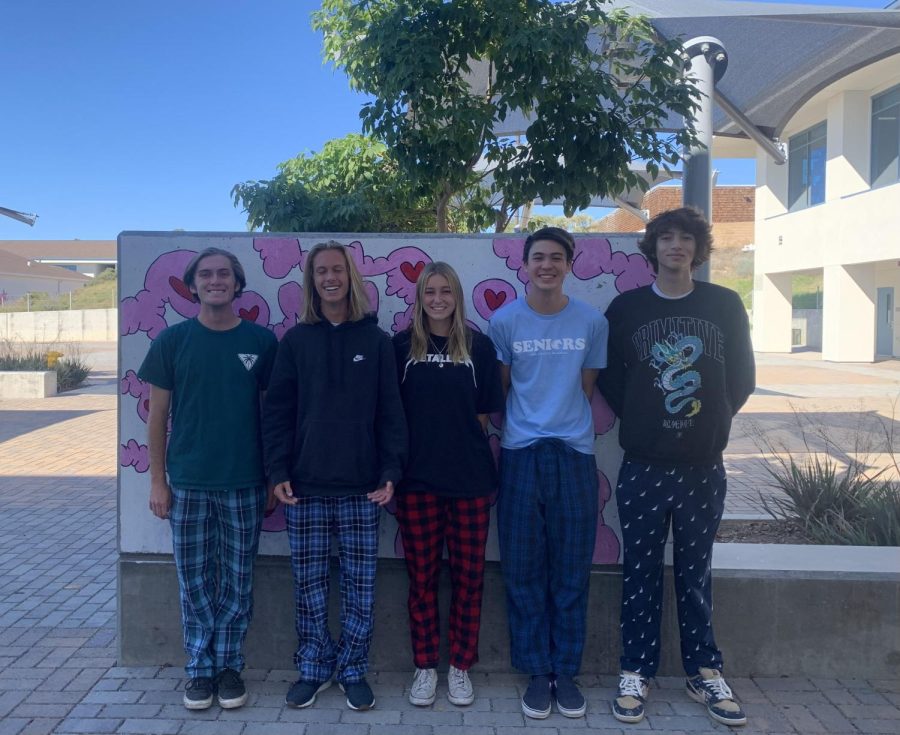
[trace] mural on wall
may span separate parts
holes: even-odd
[[[198,315],[199,307],[180,277],[191,258],[206,246],[224,247],[237,255],[246,271],[248,285],[233,307],[239,316],[269,329],[279,338],[296,323],[303,304],[302,274],[309,249],[316,243],[333,237],[347,245],[363,278],[368,296],[383,329],[393,335],[409,326],[417,280],[426,264],[436,259],[449,262],[459,273],[466,295],[468,322],[474,330],[485,331],[494,312],[528,292],[530,285],[522,261],[523,235],[474,236],[382,235],[289,237],[246,234],[205,235],[186,233],[123,233],[119,238],[120,307],[119,476],[120,550],[135,553],[171,553],[168,524],[155,518],[149,511],[149,458],[146,443],[146,423],[149,411],[149,387],[136,374],[151,342],[167,326]],[[611,238],[578,235],[572,273],[566,284],[566,292],[603,310],[617,293],[653,282],[652,270],[637,248],[635,235]],[[595,392],[592,407],[596,436],[600,501],[594,563],[614,563],[619,560],[620,544],[611,488],[621,455],[612,430],[616,419],[604,400]],[[265,519],[261,553],[287,554],[285,523],[280,506]],[[381,524],[380,555],[403,556],[392,504]],[[502,415],[491,416],[491,445],[497,458]],[[497,558],[496,534],[492,530],[488,558]]]

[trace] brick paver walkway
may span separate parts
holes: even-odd
[[[707,718],[701,706],[686,698],[681,679],[663,678],[653,688],[643,724],[625,727],[612,718],[609,701],[617,680],[613,677],[582,677],[589,705],[587,718],[570,720],[555,714],[541,722],[526,720],[518,709],[524,678],[511,674],[473,674],[478,698],[470,708],[456,708],[446,702],[443,679],[435,705],[416,709],[407,703],[409,673],[381,672],[372,677],[378,708],[365,714],[348,711],[336,687],[322,694],[313,709],[295,711],[282,705],[293,671],[250,670],[245,674],[251,694],[248,705],[240,710],[188,713],[181,705],[182,672],[179,661],[168,667],[119,668],[115,660],[115,445],[115,378],[107,373],[105,383],[88,390],[41,401],[0,401],[0,735],[55,733],[205,733],[227,735],[457,735],[557,735],[571,731],[624,733],[648,730],[667,734],[727,732]],[[758,678],[732,681],[751,719],[744,732],[773,735],[792,733],[900,733],[900,681],[886,681]],[[855,385],[880,386],[881,394],[864,397],[870,409],[888,416],[890,399],[900,388],[900,373],[892,367],[859,366],[843,372],[819,363],[788,362],[760,368],[762,391],[752,398],[742,421],[755,417],[768,430],[784,420],[785,398],[768,394],[776,384],[806,407],[826,399],[829,414],[855,410]],[[755,458],[739,421],[728,459],[733,475],[729,512],[753,512],[752,500],[762,482],[753,465]],[[832,382],[815,383],[809,376],[823,377],[813,370],[832,375]],[[837,383],[850,398],[828,395]]]

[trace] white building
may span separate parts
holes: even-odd
[[[30,293],[46,293],[53,298],[72,291],[92,281],[89,277],[71,270],[30,260],[0,249],[0,305],[13,301]]]
[[[900,290],[900,55],[892,55],[848,73],[820,90],[792,114],[779,137],[788,144],[788,164],[779,166],[763,153],[757,156],[756,236],[753,323],[755,347],[761,351],[786,352],[791,350],[791,285],[794,274],[823,273],[823,359],[838,361],[872,361],[876,355],[900,355],[900,334],[895,327],[895,296]]]
[[[900,355],[900,334],[895,329],[895,295],[900,289],[900,2],[884,1],[885,9],[712,0],[613,0],[616,6],[647,14],[658,35],[681,41],[703,80],[707,65],[715,71],[714,91],[700,104],[703,111],[712,103],[712,156],[756,158],[755,273],[753,308],[753,340],[758,351],[790,352],[792,340],[792,278],[798,274],[823,274],[822,358],[835,361],[873,361],[877,355]],[[695,51],[703,50],[704,64]]]

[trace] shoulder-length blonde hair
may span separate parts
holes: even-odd
[[[464,363],[470,360],[471,346],[471,333],[466,324],[464,298],[461,283],[454,269],[446,262],[433,262],[426,265],[419,277],[416,286],[416,298],[410,330],[411,334],[410,359],[419,362],[426,360],[429,338],[428,317],[423,308],[425,290],[431,277],[435,275],[443,276],[447,281],[455,301],[455,307],[451,320],[451,324],[447,342],[448,349],[447,353],[454,363]]]
[[[348,321],[359,321],[372,311],[363,283],[361,276],[352,258],[344,245],[334,240],[330,241],[316,244],[308,253],[305,262],[303,277],[304,303],[299,322],[306,324],[312,324],[322,321],[321,299],[315,287],[314,274],[314,263],[318,254],[326,250],[337,250],[343,255],[349,280],[348,297]]]

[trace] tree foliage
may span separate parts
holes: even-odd
[[[632,160],[643,160],[651,173],[676,164],[680,147],[695,140],[691,127],[664,139],[655,132],[670,110],[690,118],[697,92],[683,79],[678,44],[656,39],[648,22],[620,11],[604,12],[604,0],[574,0],[558,3],[548,0],[325,0],[313,17],[313,26],[325,33],[324,57],[346,72],[353,87],[374,97],[360,112],[364,129],[386,144],[411,183],[435,202],[439,229],[447,229],[447,206],[454,196],[477,185],[484,172],[475,169],[485,159],[493,178],[492,191],[503,196],[495,214],[498,228],[515,208],[536,198],[548,202],[561,197],[566,215],[586,207],[594,195],[613,195],[644,182],[628,168]],[[493,123],[521,113],[529,120],[523,140],[496,134]]]
[[[250,181],[238,184],[231,190],[235,205],[244,207],[250,229],[289,232],[315,231],[326,232],[410,232],[435,230],[435,214],[429,201],[417,195],[384,145],[366,136],[352,134],[325,143],[321,151],[303,153],[278,165],[279,172],[272,180]]]

